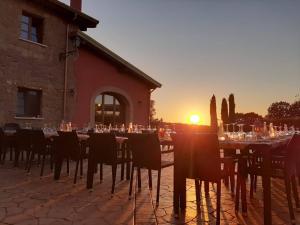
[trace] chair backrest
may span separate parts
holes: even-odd
[[[182,133],[180,134],[173,134],[172,138],[174,146],[174,165],[179,168],[184,175],[188,178],[199,178],[206,181],[216,181],[220,180],[221,176],[221,165],[219,143],[217,134],[207,133]]]
[[[31,130],[31,145],[34,152],[43,152],[45,150],[46,146],[46,139],[42,130],[41,129],[37,129],[35,130]]]
[[[25,129],[18,129],[15,136],[15,143],[18,150],[24,150],[28,151],[31,150],[31,130]]]
[[[116,163],[117,159],[117,148],[118,146],[116,140],[115,134],[109,133],[94,133],[90,135],[89,142],[89,157],[93,158],[98,162],[100,162],[110,164]]]
[[[138,167],[152,169],[157,170],[161,168],[161,152],[160,143],[158,137],[156,133],[140,134],[134,134],[134,133],[128,135],[129,148],[131,149],[132,153],[132,160],[134,165]]]
[[[286,172],[290,175],[295,175],[297,166],[299,166],[300,162],[300,134],[294,134],[293,136],[287,145],[285,153],[287,154],[285,166],[286,168]],[[299,174],[299,171],[298,172]]]
[[[76,160],[80,155],[80,144],[77,135],[77,133],[72,131],[73,132],[66,132],[58,131],[59,137],[56,138],[56,144],[55,144],[57,149],[56,152],[64,157],[68,157]]]
[[[20,125],[16,123],[5,123],[3,129],[6,130],[15,130],[16,131],[20,129]]]

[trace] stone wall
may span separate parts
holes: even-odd
[[[1,0],[0,3],[0,97],[0,125],[6,122],[16,122],[22,125],[29,122],[34,126],[42,126],[46,123],[55,126],[63,119],[63,100],[64,82],[65,60],[59,60],[59,54],[65,52],[66,40],[66,33],[67,23],[60,17],[53,12],[40,5],[24,0]],[[17,89],[21,86],[31,88],[41,89],[43,93],[41,111],[42,112],[41,119],[32,119],[28,120],[16,118]],[[23,10],[43,18],[43,45],[38,44],[26,41],[20,39],[20,23]],[[71,90],[75,90],[74,69],[74,55],[68,58],[68,80],[69,84],[67,93],[68,99],[67,115],[66,119],[72,118],[70,112],[73,112],[73,104],[76,93]],[[69,31],[76,29],[72,24]]]

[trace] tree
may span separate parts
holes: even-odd
[[[228,110],[228,106],[226,98],[224,98],[222,99],[221,110],[221,118],[224,124],[228,124],[229,120]]]
[[[154,100],[150,100],[150,107],[149,112],[150,126],[153,127],[158,127],[162,126],[163,122],[163,119],[161,118],[159,119],[155,117],[156,113],[155,105],[155,101]]]
[[[229,96],[229,123],[234,123],[235,121],[235,103],[234,96],[235,95],[231,94]]]
[[[271,119],[278,119],[289,118],[290,116],[290,110],[291,106],[288,102],[280,101],[281,102],[277,102],[270,104],[272,105],[268,108],[268,112],[267,117]]]
[[[218,128],[217,117],[216,102],[216,99],[214,95],[213,95],[210,102],[210,109],[211,125],[211,129],[213,132],[217,132]]]
[[[300,100],[296,101],[292,104],[290,106],[289,113],[290,117],[300,117]]]
[[[154,118],[156,114],[155,103],[155,101],[154,100],[150,100],[150,108],[149,112],[150,116],[149,114],[150,118],[150,123],[156,119]]]
[[[263,118],[262,116],[258,114],[253,112],[248,112],[250,113],[237,113],[235,114],[236,118],[236,120],[239,124],[240,123],[248,125],[252,125],[256,123],[257,122],[263,122]]]

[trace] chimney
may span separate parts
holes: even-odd
[[[70,0],[70,5],[72,8],[77,10],[80,11],[82,10],[82,0]]]

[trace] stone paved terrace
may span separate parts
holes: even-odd
[[[0,225],[6,225],[10,224],[19,225],[80,225],[139,224],[144,225],[159,224],[215,224],[215,189],[211,184],[209,196],[205,196],[203,189],[200,207],[198,211],[195,203],[194,184],[192,180],[187,180],[187,196],[188,200],[186,212],[178,219],[174,218],[172,205],[173,175],[173,167],[167,168],[162,171],[160,206],[155,208],[156,186],[156,172],[153,172],[153,192],[149,191],[146,170],[142,174],[142,191],[135,189],[134,196],[129,201],[128,194],[129,181],[120,181],[120,174],[118,169],[118,180],[113,198],[110,193],[111,181],[111,170],[110,166],[104,166],[104,179],[102,183],[99,182],[99,173],[95,177],[94,190],[90,191],[85,188],[85,176],[73,185],[74,163],[72,163],[71,176],[67,175],[64,167],[60,181],[54,181],[48,165],[45,168],[46,175],[40,180],[39,173],[40,169],[34,164],[30,175],[26,175],[22,163],[19,168],[12,168],[12,162],[6,161],[4,165],[0,165]],[[248,194],[248,217],[243,217],[240,213],[236,214],[234,210],[234,200],[226,187],[222,186],[221,224],[243,224],[256,225],[263,224],[263,214],[261,183],[259,179],[258,184],[258,191],[255,195],[255,199],[250,200]],[[273,224],[290,224],[283,181],[278,180],[272,180]],[[300,212],[295,211],[298,225],[300,223]]]

